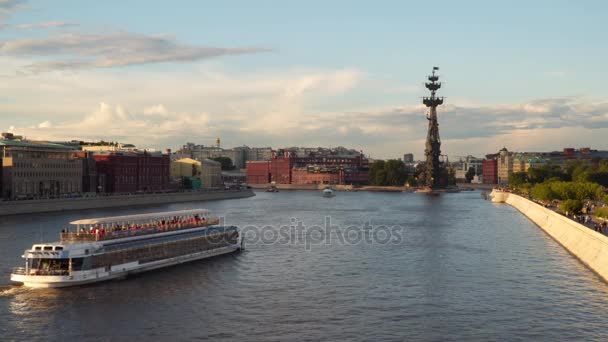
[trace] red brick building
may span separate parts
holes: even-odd
[[[293,159],[288,156],[272,159],[270,163],[271,181],[280,184],[292,184],[292,169],[294,165]]]
[[[270,161],[246,161],[246,175],[248,184],[267,184],[271,182],[270,165]]]
[[[344,184],[344,174],[343,170],[338,170],[338,172],[318,172],[320,173],[311,172],[305,168],[294,168],[292,171],[292,184],[296,184],[300,185],[307,184]]]
[[[170,163],[170,158],[168,154],[141,152],[108,151],[94,154],[99,181],[99,192],[117,193],[121,193],[141,191],[151,191],[164,190],[169,187]]]
[[[247,162],[247,182],[250,184],[267,184],[271,182],[278,184],[369,184],[369,161],[360,155],[354,157],[328,156],[320,156],[294,157],[292,153],[288,151],[274,152],[271,161],[257,161]]]
[[[486,184],[497,184],[498,182],[498,167],[497,160],[495,159],[487,159],[482,161],[482,165],[483,183]]]

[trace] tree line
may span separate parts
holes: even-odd
[[[370,184],[377,186],[402,186],[406,185],[414,187],[420,183],[416,175],[422,173],[422,167],[420,166],[415,170],[408,170],[402,160],[396,159],[392,159],[388,160],[377,160],[371,165],[370,172]]]
[[[515,172],[509,178],[509,186],[516,190],[537,200],[548,202],[555,200],[561,201],[561,208],[563,212],[577,213],[582,210],[584,201],[589,200],[608,202],[608,196],[605,190],[608,186],[608,160],[591,162],[584,160],[573,160],[567,162],[564,168],[554,165],[546,165],[529,169],[528,172]]]

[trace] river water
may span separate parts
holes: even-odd
[[[322,198],[318,192],[283,192],[278,193],[259,192],[255,198],[117,210],[113,209],[6,217],[0,218],[0,340],[105,340],[109,341],[200,340],[228,341],[241,340],[295,341],[340,340],[370,341],[389,340],[573,340],[605,340],[608,336],[608,285],[512,207],[484,202],[478,192],[447,194],[438,197],[401,193],[338,192],[335,198]],[[20,256],[25,248],[40,240],[55,241],[62,226],[71,220],[80,218],[195,208],[207,208],[224,217],[226,223],[241,226],[247,235],[244,252],[190,263],[114,281],[66,289],[27,289],[9,284],[10,267],[22,264]]]

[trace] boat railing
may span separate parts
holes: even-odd
[[[26,272],[26,268],[24,267],[14,267],[12,270],[12,274],[24,275],[28,274]]]
[[[98,230],[95,232],[86,231],[74,232],[63,232],[60,234],[61,242],[66,243],[91,242],[109,240],[127,237],[138,236],[162,232],[206,226],[219,224],[219,218],[211,218],[204,221],[176,223],[167,223],[163,225],[161,224],[149,227],[133,228],[128,229],[112,230],[102,232]]]
[[[16,267],[12,269],[12,274],[22,275],[26,275],[55,276],[64,276],[69,275],[69,271],[67,270],[51,270],[31,269],[29,270],[29,274],[27,269],[23,267]]]

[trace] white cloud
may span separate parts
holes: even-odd
[[[46,128],[50,128],[52,127],[52,123],[51,122],[47,120],[47,121],[42,122],[37,125],[37,128],[42,129]]]
[[[105,68],[152,63],[193,61],[222,56],[264,52],[270,50],[256,47],[238,47],[230,48],[197,46],[181,43],[174,39],[166,36],[152,36],[123,32],[108,34],[67,34],[57,35],[41,38],[26,38],[10,40],[0,44],[0,54],[9,56],[24,57],[36,60],[25,68],[30,72],[36,73],[57,70],[66,70],[96,68]]]
[[[88,70],[78,73],[48,73],[24,77],[13,76],[0,84],[0,93],[10,101],[0,102],[0,127],[17,126],[13,131],[31,138],[76,139],[99,139],[129,142],[145,147],[175,148],[188,141],[210,144],[219,136],[226,146],[249,145],[275,146],[300,145],[350,146],[367,151],[376,157],[397,157],[408,151],[421,157],[428,123],[424,116],[425,108],[417,103],[417,96],[412,96],[411,102],[393,104],[382,100],[389,90],[374,86],[374,79],[369,74],[353,68],[337,69],[286,69],[260,70],[245,73],[226,70],[216,63],[207,63],[161,74],[138,70],[131,70],[126,78],[123,72]],[[471,153],[481,155],[495,151],[503,146],[527,146],[529,150],[562,148],[557,132],[578,134],[582,144],[598,148],[607,148],[608,141],[599,137],[608,133],[608,103],[594,99],[567,97],[498,105],[452,104],[439,107],[440,130],[444,153],[455,155]],[[362,93],[366,94],[366,103],[353,105],[348,101]],[[0,59],[0,70],[5,66],[18,67],[18,63]],[[574,144],[576,137],[567,143]]]
[[[148,107],[143,110],[143,114],[151,116],[166,116],[170,115],[169,111],[167,109],[164,105],[160,104]]]
[[[170,117],[160,117],[152,118],[141,110],[130,111],[119,105],[112,105],[102,102],[88,114],[78,118],[72,122],[64,122],[53,124],[49,121],[42,122],[36,126],[19,128],[12,126],[8,130],[32,139],[51,140],[62,141],[75,139],[80,140],[116,140],[133,142],[143,147],[156,147],[160,145],[168,144],[172,141],[185,135],[191,136],[207,130],[208,117],[205,113],[189,114],[172,112]]]
[[[26,29],[48,28],[56,28],[71,27],[78,26],[78,24],[66,22],[58,21],[48,21],[44,22],[32,23],[28,23],[20,24],[15,26],[16,28],[21,29],[28,30]]]

